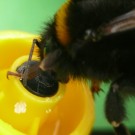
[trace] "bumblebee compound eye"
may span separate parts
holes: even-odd
[[[34,94],[38,96],[44,97],[48,97],[52,96],[56,94],[58,90],[58,82],[55,78],[55,73],[51,71],[42,71],[42,70],[38,68],[39,62],[35,61],[31,61],[29,64],[29,69],[27,75],[26,73],[27,77],[23,76],[22,77],[21,81],[24,87],[29,91]],[[17,72],[22,74],[26,71],[27,65],[26,67],[27,63],[27,62],[24,63],[20,66],[17,68]],[[25,82],[26,82],[24,86],[24,79],[26,78]]]
[[[46,96],[48,97],[52,96],[56,94],[58,90],[58,82],[54,79],[52,78],[54,77],[47,73],[49,72],[47,71],[43,74],[39,71],[36,77],[32,79],[29,79],[27,82],[27,86],[25,87],[33,93],[39,96],[46,97]]]

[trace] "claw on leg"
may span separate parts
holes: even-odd
[[[111,123],[113,127],[119,127],[120,123],[115,122],[117,121],[112,121],[112,123]]]

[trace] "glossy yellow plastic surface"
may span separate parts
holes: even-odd
[[[91,92],[89,91],[89,87],[85,81],[77,80],[70,80],[69,84],[63,85],[65,84],[59,84],[60,86],[57,94],[52,97],[47,97],[45,98],[34,95],[25,89],[22,85],[17,77],[11,76],[7,80],[7,71],[11,71],[15,72],[16,68],[22,64],[23,62],[27,61],[32,42],[32,39],[37,36],[27,33],[12,31],[0,32],[0,62],[1,60],[0,69],[0,109],[1,107],[0,114],[0,135],[10,135],[8,134],[17,135],[76,135],[87,135],[91,131],[94,119],[94,111],[93,98]],[[34,53],[33,59],[39,59],[36,57],[36,53]]]

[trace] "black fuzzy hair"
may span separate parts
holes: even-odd
[[[68,29],[66,30],[68,35],[70,38],[70,42],[65,46],[60,42],[57,33],[58,32],[56,28],[57,26],[56,21],[57,23],[57,15],[55,15],[53,20],[46,27],[41,35],[41,43],[46,49],[46,58],[44,65],[49,69],[53,69],[57,74],[61,78],[65,78],[62,76],[68,77],[66,76],[80,77],[92,79],[92,78],[102,80],[104,81],[113,79],[121,74],[126,73],[129,66],[132,71],[131,62],[135,56],[134,49],[134,31],[120,34],[120,36],[116,36],[104,37],[99,41],[95,42],[83,40],[87,30],[94,31],[103,25],[111,21],[115,18],[135,8],[135,0],[77,0],[71,0],[68,4],[66,3],[67,9],[63,8],[63,12],[66,12],[66,16],[64,22]],[[42,49],[40,55],[42,60],[44,57],[43,50]],[[126,51],[127,46],[128,48],[129,51]],[[124,66],[128,64],[128,67]],[[127,58],[127,54],[129,57]]]

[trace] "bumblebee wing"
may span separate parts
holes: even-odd
[[[135,9],[127,13],[116,18],[106,25],[101,28],[102,33],[105,37],[106,36],[119,33],[128,31],[134,29],[135,29]]]

